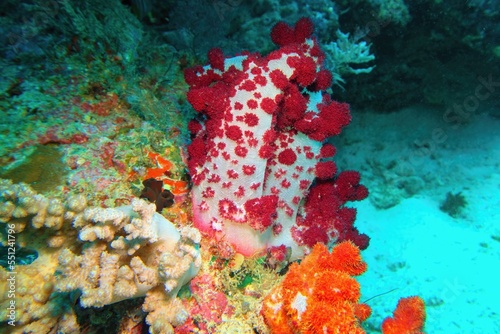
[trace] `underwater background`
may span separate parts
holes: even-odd
[[[224,243],[192,228],[191,188],[188,147],[194,137],[188,121],[199,116],[188,96],[184,70],[215,61],[206,54],[217,46],[228,58],[246,51],[267,55],[278,49],[269,33],[280,20],[292,26],[304,16],[314,23],[314,33],[324,53],[324,66],[332,75],[330,88],[324,89],[333,99],[350,105],[351,120],[339,135],[326,140],[336,147],[335,160],[338,171],[357,170],[369,193],[366,199],[346,205],[356,209],[355,228],[370,237],[369,245],[360,254],[368,269],[358,277],[360,295],[354,300],[371,308],[371,315],[366,319],[356,314],[356,331],[337,329],[340,333],[381,333],[381,324],[392,314],[401,297],[419,296],[425,304],[425,327],[408,333],[500,333],[500,101],[500,1],[379,0],[329,1],[238,0],[184,1],[152,0],[39,0],[25,1],[3,0],[0,5],[0,213],[0,313],[0,333],[282,333],[286,333],[261,310],[289,272],[300,268],[270,255],[246,258]],[[162,218],[172,222],[174,250],[158,243]],[[325,319],[339,319],[335,309],[324,308]],[[294,332],[315,333],[316,324]],[[118,289],[129,292],[129,298],[116,298]],[[303,275],[315,275],[321,268],[309,272],[303,265]],[[149,290],[147,294],[137,283],[137,276]],[[138,198],[156,204],[148,209]],[[154,272],[156,267],[167,268],[162,275]],[[319,294],[328,287],[313,285]]]

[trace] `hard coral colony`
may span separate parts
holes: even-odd
[[[368,193],[366,188],[359,184],[360,178],[358,172],[348,171],[337,174],[336,164],[330,159],[335,153],[335,146],[323,142],[329,137],[338,135],[351,118],[347,104],[333,101],[324,91],[331,85],[332,74],[323,67],[325,56],[313,34],[313,25],[309,19],[300,19],[293,28],[282,22],[273,27],[271,38],[280,48],[264,57],[253,53],[247,53],[231,58],[225,58],[221,50],[213,48],[208,55],[210,65],[195,67],[185,70],[185,78],[190,87],[187,98],[199,115],[198,120],[191,122],[189,126],[194,138],[188,149],[190,157],[188,166],[193,182],[192,192],[194,224],[202,231],[213,237],[227,241],[240,253],[249,256],[286,247],[291,251],[291,260],[300,258],[319,242],[327,244],[349,239],[363,249],[368,245],[368,236],[359,233],[353,226],[356,214],[355,209],[345,207],[345,202],[364,199]]]

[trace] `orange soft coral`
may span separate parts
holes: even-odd
[[[382,324],[382,330],[383,334],[419,334],[423,333],[422,329],[423,329],[425,318],[425,307],[424,302],[419,296],[412,296],[414,297],[401,298],[398,303],[396,310],[394,312],[393,317],[389,317],[384,320]]]
[[[370,308],[365,304],[359,304],[360,290],[359,284],[352,276],[363,274],[366,269],[366,265],[361,258],[359,249],[350,241],[345,241],[335,246],[331,254],[324,245],[318,243],[300,265],[292,264],[282,283],[275,288],[264,300],[262,314],[272,333],[301,333],[305,334],[322,333],[347,333],[360,334],[364,333],[359,324],[370,315]]]

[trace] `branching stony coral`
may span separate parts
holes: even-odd
[[[361,64],[369,62],[375,59],[374,55],[370,53],[370,45],[363,41],[359,41],[359,38],[351,37],[349,33],[344,33],[337,29],[337,41],[324,45],[323,48],[327,56],[330,63],[334,64],[331,69],[334,82],[339,83],[344,83],[342,76],[346,74],[351,74],[370,73],[375,66],[364,67],[360,68],[353,68],[350,64]]]

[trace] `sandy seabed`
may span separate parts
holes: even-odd
[[[362,288],[362,300],[383,294],[368,301],[374,311],[367,324],[369,333],[376,333],[384,317],[391,313],[400,297],[418,295],[425,299],[427,315],[425,332],[434,334],[465,333],[500,333],[500,289],[498,281],[500,274],[500,121],[486,114],[476,114],[459,124],[445,122],[440,111],[418,106],[387,114],[361,113],[353,112],[353,120],[337,143],[339,168],[360,170],[367,186],[374,194],[375,199],[355,203],[358,213],[356,226],[371,237],[370,247],[362,253],[369,270],[359,278]],[[439,209],[449,191],[453,194],[460,192],[468,203],[461,212],[453,217]],[[388,166],[385,171],[379,166]],[[366,138],[372,138],[367,144]]]

